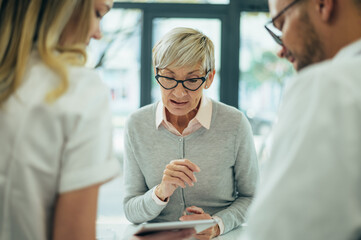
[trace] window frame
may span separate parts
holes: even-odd
[[[219,19],[221,22],[221,52],[220,81],[219,98],[221,102],[238,108],[240,69],[239,71],[240,61],[239,51],[240,47],[240,20],[241,12],[264,12],[268,11],[267,0],[230,0],[229,4],[210,4],[166,3],[145,3],[123,2],[115,2],[113,8],[130,9],[139,9],[143,12],[141,42],[140,94],[140,107],[144,106],[152,102],[151,98],[152,80],[150,76],[152,75],[152,42],[153,20],[156,18],[206,18]]]

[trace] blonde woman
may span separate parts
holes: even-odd
[[[118,171],[118,165],[111,157],[111,134],[110,115],[108,103],[108,91],[94,72],[82,67],[86,59],[85,47],[91,38],[100,38],[99,22],[102,16],[107,13],[112,6],[112,0],[68,0],[64,1],[54,0],[30,0],[4,1],[0,0],[0,156],[0,240],[20,239],[95,239],[95,225],[98,189],[101,184],[115,176]]]
[[[213,42],[209,38],[197,30],[186,28],[176,28],[167,33],[153,48],[153,61],[155,76],[160,88],[162,101],[141,108],[131,116],[127,124],[125,134],[125,164],[124,172],[126,192],[124,202],[126,216],[132,223],[204,219],[216,218],[219,224],[197,235],[201,239],[209,239],[232,230],[245,221],[246,212],[252,200],[256,185],[258,174],[257,160],[250,126],[245,116],[238,110],[204,96],[203,91],[211,86],[215,73]]]

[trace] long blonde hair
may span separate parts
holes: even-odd
[[[68,87],[68,81],[67,64],[78,65],[83,65],[86,60],[85,43],[88,36],[90,21],[93,5],[93,0],[15,0],[7,1],[0,0],[0,102],[0,106],[16,91],[21,84],[29,56],[33,48],[37,49],[43,61],[55,72],[59,75],[60,81],[59,86],[47,94],[46,101],[52,102],[65,93]],[[77,19],[75,30],[76,33],[75,42],[79,44],[60,45],[59,42],[62,33],[67,25],[70,24],[70,20]]]

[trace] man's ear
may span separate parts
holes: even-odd
[[[332,15],[333,15],[335,6],[335,1],[337,0],[314,0],[315,4],[316,10],[320,17],[323,21],[327,22],[331,21]]]

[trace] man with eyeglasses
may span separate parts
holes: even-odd
[[[299,72],[287,89],[280,109],[278,122],[273,130],[273,142],[269,159],[262,171],[261,182],[249,212],[248,226],[242,239],[263,240],[361,240],[361,31],[361,0],[269,0],[269,6],[272,19],[265,28],[282,48],[281,55],[288,58]]]
[[[312,63],[319,62],[327,58],[323,45],[313,23],[312,24],[308,13],[302,10],[303,5],[307,4],[308,0],[295,0],[290,2],[281,11],[273,13],[274,17],[265,25],[266,29],[274,39],[282,48],[277,55],[287,58],[294,66],[298,71]],[[276,0],[269,3],[271,11],[276,10],[276,5],[272,9],[271,4],[280,4],[283,6],[282,3],[276,3]],[[299,21],[291,21],[296,18]]]

